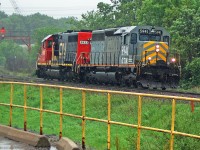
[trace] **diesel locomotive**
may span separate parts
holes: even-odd
[[[70,31],[49,35],[42,40],[41,54],[38,56],[36,73],[39,78],[65,80],[71,80],[89,83],[97,83],[112,84],[148,88],[158,88],[165,89],[169,87],[173,88],[177,87],[180,79],[180,69],[179,56],[170,54],[170,34],[163,27],[141,26],[129,26],[125,27],[120,27],[89,31],[90,30]]]

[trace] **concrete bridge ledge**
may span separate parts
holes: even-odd
[[[56,144],[56,148],[59,150],[80,150],[80,149],[73,141],[68,138],[64,137],[62,137]]]
[[[16,141],[28,144],[35,147],[50,147],[50,141],[49,143],[48,138],[43,135],[40,135],[32,133],[25,131],[19,130],[11,127],[0,125],[0,136],[2,136],[10,139]]]

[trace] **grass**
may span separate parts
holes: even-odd
[[[197,86],[193,87],[192,87],[188,89],[179,88],[175,90],[182,92],[187,92],[200,93],[200,87],[195,87]]]
[[[169,130],[171,129],[171,100],[167,101],[162,100],[158,101],[148,98],[143,98],[142,105],[142,125],[157,128]],[[138,120],[137,114],[138,108],[137,96],[124,96],[117,94],[119,95],[111,95],[111,120],[121,122],[133,124],[137,124]],[[181,132],[200,135],[200,105],[195,102],[195,111],[192,113],[190,109],[190,105],[185,103],[177,103],[176,107],[175,130]],[[136,149],[137,137],[137,129],[134,128],[121,126],[111,124],[111,149],[128,150]],[[94,149],[101,150],[107,148],[107,124],[100,122],[90,121],[86,120],[86,141],[87,149]],[[86,116],[101,119],[107,119],[107,95],[98,93],[86,93]],[[152,150],[169,149],[170,134],[144,130],[141,130],[141,150]],[[81,91],[69,90],[63,90],[63,112],[72,114],[81,115],[82,113],[81,109],[82,101]],[[82,121],[83,120],[64,116],[63,119],[63,136],[69,137],[76,142],[81,143]],[[46,109],[56,111],[60,111],[59,94],[59,89],[53,88],[43,88],[43,109]],[[60,120],[59,115],[52,114],[44,112],[43,115],[43,134],[50,134],[59,135],[59,124]],[[200,140],[186,137],[175,136],[174,148],[178,150],[186,149],[189,150],[198,149],[200,144]],[[39,133],[40,129],[40,111],[27,110],[27,129]],[[27,89],[27,106],[40,108],[40,103],[39,88],[28,86]],[[22,109],[13,107],[12,123],[12,127],[23,128],[24,114],[24,110]],[[13,104],[22,105],[24,104],[23,86],[15,85],[14,87]],[[10,85],[6,85],[0,84],[0,103],[10,103]],[[9,125],[9,106],[0,106],[0,124]]]
[[[34,71],[32,72],[23,70],[21,71],[16,71],[8,70],[3,66],[0,65],[0,75],[11,75],[21,77],[28,77],[33,76],[35,72]]]

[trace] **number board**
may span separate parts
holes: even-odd
[[[80,41],[80,44],[85,44],[85,45],[89,44],[89,41]]]
[[[158,35],[162,35],[162,30],[155,30],[155,33],[154,34]]]
[[[142,34],[149,34],[149,30],[147,29],[139,29],[139,33]]]

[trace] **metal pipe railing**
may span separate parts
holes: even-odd
[[[82,121],[82,148],[85,149],[86,147],[85,137],[86,131],[86,122],[87,120],[105,123],[107,124],[107,149],[110,150],[111,146],[111,125],[128,126],[126,127],[136,128],[138,133],[137,136],[137,150],[139,150],[141,145],[141,130],[149,130],[153,131],[166,133],[170,134],[170,150],[173,150],[174,144],[174,136],[177,135],[185,136],[193,138],[197,138],[200,139],[200,135],[195,135],[181,132],[175,131],[175,122],[176,106],[176,102],[177,100],[184,101],[189,101],[200,102],[200,99],[196,98],[186,97],[171,96],[165,95],[147,94],[143,93],[125,92],[105,90],[97,90],[93,89],[79,88],[63,86],[50,85],[42,84],[24,83],[18,82],[6,82],[0,81],[0,84],[9,84],[11,85],[10,94],[10,103],[8,104],[4,103],[0,103],[0,106],[8,106],[10,110],[9,117],[9,126],[12,126],[12,111],[13,107],[21,108],[24,109],[24,129],[26,132],[27,128],[27,110],[34,110],[39,112],[40,114],[40,134],[43,134],[43,113],[45,112],[54,114],[59,115],[60,119],[59,126],[60,127],[59,132],[59,137],[61,138],[62,137],[63,127],[63,117],[65,116],[72,117],[76,119],[81,119]],[[142,117],[141,119],[142,113],[142,102],[144,97],[164,98],[172,100],[172,104],[171,125],[171,129],[169,130],[150,127],[144,126],[142,126]],[[138,96],[138,122],[137,124],[133,124],[114,121],[111,120],[111,95],[114,95],[112,94],[131,95]],[[86,116],[86,94],[87,92],[91,92],[106,93],[107,95],[107,121],[106,119],[102,119],[89,117]],[[82,91],[82,115],[77,115],[63,112],[63,89],[77,90]],[[60,111],[56,111],[48,110],[43,108],[43,87],[58,88],[59,90],[60,98],[59,96],[60,106]],[[40,95],[40,107],[38,108],[27,106],[27,86],[34,86],[39,87]],[[24,87],[24,106],[22,105],[17,105],[13,104],[14,84],[23,85]]]

